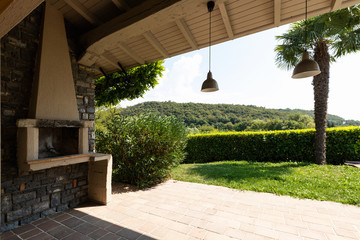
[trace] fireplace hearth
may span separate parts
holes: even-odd
[[[80,161],[79,158],[89,155],[88,134],[88,128],[93,126],[94,123],[90,121],[58,120],[30,119],[19,119],[17,123],[18,129],[18,142],[22,144],[18,144],[18,163],[21,175],[32,170],[38,170],[56,166],[65,165]]]
[[[78,142],[79,128],[39,128],[39,159],[56,157],[60,156],[78,154]]]

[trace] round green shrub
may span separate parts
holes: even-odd
[[[185,157],[186,137],[186,129],[185,125],[174,117],[151,114],[140,115],[135,117],[124,117],[112,114],[105,124],[105,129],[96,131],[96,146],[97,152],[108,153],[112,154],[113,158],[113,180],[119,181],[136,185],[141,188],[152,186],[168,176],[168,170],[183,161]]]

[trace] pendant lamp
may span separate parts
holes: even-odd
[[[295,66],[295,68],[293,72],[292,78],[304,78],[308,77],[315,76],[321,73],[319,66],[317,62],[309,58],[309,54],[307,51],[306,46],[302,55],[302,61]],[[306,0],[305,15],[305,47],[307,44],[307,31],[308,33],[307,24],[307,0]]]
[[[207,79],[203,82],[201,89],[202,92],[212,92],[217,91],[219,90],[218,85],[215,79],[213,79],[211,71],[211,13],[213,10],[215,5],[214,1],[209,1],[207,4],[208,11],[210,16],[209,19],[209,71],[207,75]]]

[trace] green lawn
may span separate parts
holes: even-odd
[[[274,193],[280,195],[286,195],[299,198],[303,198],[332,201],[360,206],[360,169],[343,165],[328,165],[322,166],[306,163],[287,162],[277,163],[269,163],[238,161],[227,161],[202,164],[183,164],[179,166],[171,171],[171,177],[176,180],[222,186],[241,190],[245,190]]]

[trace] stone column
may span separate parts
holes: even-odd
[[[102,204],[107,204],[110,200],[112,188],[111,190],[112,165],[112,156],[108,154],[96,154],[90,158],[89,166],[88,179],[88,195],[89,199]]]

